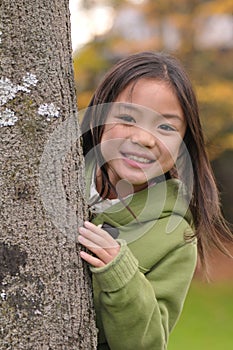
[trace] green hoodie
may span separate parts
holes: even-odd
[[[120,202],[96,216],[92,221],[95,225],[102,224],[117,228],[119,233],[118,240],[121,246],[120,253],[112,262],[101,268],[91,267],[93,279],[94,302],[96,313],[96,320],[99,331],[98,338],[98,349],[125,350],[162,350],[167,349],[168,338],[179,317],[195,269],[197,252],[196,245],[196,240],[192,238],[192,219],[183,195],[183,187],[179,181],[174,179],[161,182],[149,188],[136,193],[127,199],[130,211]],[[91,178],[90,167],[87,172],[87,189],[89,189]]]

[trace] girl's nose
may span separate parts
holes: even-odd
[[[132,143],[135,143],[140,145],[144,147],[148,147],[151,148],[155,146],[156,141],[155,136],[150,133],[149,131],[139,128],[136,130],[134,130],[131,136],[131,139]]]

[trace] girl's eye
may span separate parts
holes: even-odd
[[[117,116],[117,119],[121,119],[120,120],[125,122],[128,123],[134,123],[136,122],[134,118],[132,116],[128,115],[121,115]]]
[[[158,126],[160,127],[159,128],[165,131],[176,131],[176,128],[168,124],[162,124]]]

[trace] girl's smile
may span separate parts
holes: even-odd
[[[149,165],[157,160],[154,159],[152,159],[147,155],[145,154],[132,152],[130,153],[126,152],[128,153],[122,153],[122,155],[125,159],[124,160],[133,167],[139,168],[137,167],[141,167],[140,168],[151,166]]]
[[[178,99],[169,86],[165,83],[150,79],[140,79],[134,86],[130,85],[120,94],[114,103],[107,118],[101,141],[101,151],[104,158],[109,166],[108,171],[109,177],[114,186],[123,179],[132,184],[135,192],[147,186],[148,181],[168,171],[173,167],[178,155],[180,146],[186,130],[186,124]]]

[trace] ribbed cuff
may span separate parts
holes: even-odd
[[[110,263],[103,267],[98,268],[92,267],[90,269],[95,275],[97,281],[102,291],[107,292],[113,292],[118,290],[125,286],[134,275],[138,268],[138,262],[128,247],[126,241],[117,238],[117,242],[120,244],[121,248],[119,253],[114,260],[113,259]]]

